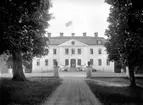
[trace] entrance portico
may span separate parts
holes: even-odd
[[[59,64],[66,66],[66,69],[68,66],[70,72],[71,71],[77,71],[77,67],[80,67],[81,65],[85,65],[86,61],[87,63],[85,52],[86,52],[85,50],[87,49],[85,49],[88,45],[85,44],[74,39],[72,39],[68,41],[59,45],[59,51],[60,55],[59,60]]]

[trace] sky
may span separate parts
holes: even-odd
[[[50,13],[52,13],[55,18],[50,20],[49,22],[50,26],[48,27],[47,31],[52,33],[52,36],[59,36],[59,33],[62,32],[64,33],[64,36],[71,36],[71,33],[75,33],[75,36],[82,36],[82,33],[85,32],[87,33],[87,36],[94,36],[94,32],[98,32],[98,36],[103,37],[105,37],[104,32],[105,34],[105,29],[107,29],[108,25],[107,19],[109,14],[109,10],[110,6],[102,0],[52,0],[52,5],[53,5],[50,9]],[[69,22],[70,21],[73,23],[69,26],[67,28],[65,24]]]

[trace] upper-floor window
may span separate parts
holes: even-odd
[[[71,50],[72,54],[75,54],[75,49],[73,47]]]
[[[65,54],[69,54],[69,49],[66,48],[65,50]]]
[[[102,64],[102,60],[100,59],[98,59],[98,65],[101,66]]]
[[[65,59],[65,64],[66,66],[69,65],[69,60],[67,59]]]
[[[56,49],[53,49],[53,54],[56,55],[57,51]]]
[[[37,66],[40,66],[40,59],[37,59]]]
[[[94,64],[93,59],[90,59],[90,65],[93,65]]]
[[[77,49],[79,55],[80,53],[81,55],[81,49]]]
[[[77,59],[79,60],[77,61],[78,65],[81,65],[81,59]]]
[[[90,49],[90,54],[93,54],[93,49]]]
[[[110,63],[109,59],[107,59],[106,63],[109,67]]]
[[[98,49],[98,54],[102,54],[102,50],[100,49]]]
[[[48,59],[45,59],[45,66],[48,66]]]

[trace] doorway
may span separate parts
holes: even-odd
[[[71,59],[71,68],[76,68],[76,59]]]

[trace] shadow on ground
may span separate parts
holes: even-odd
[[[19,81],[13,81],[9,79],[3,78],[4,79],[0,79],[0,105],[16,105],[14,104],[23,105],[36,105],[41,103],[48,98],[55,89],[60,85],[62,80],[61,79],[53,78],[38,78],[34,77],[36,78],[28,78],[28,81],[21,82]]]
[[[129,86],[129,84],[126,79],[122,78],[114,79],[116,78],[100,78],[102,79],[98,78],[94,78],[95,81],[92,80],[94,79],[88,80],[86,80],[87,83],[92,91],[96,97],[100,99],[101,102],[105,105],[143,105],[143,88],[141,87],[135,87],[133,88]],[[128,84],[128,85],[118,86],[116,86],[117,82],[119,84]],[[115,86],[113,86],[114,82],[115,84]],[[100,80],[100,84],[98,83]],[[141,78],[140,82],[142,80]],[[102,81],[103,83],[103,84],[101,83]],[[110,85],[111,82],[112,85]]]

